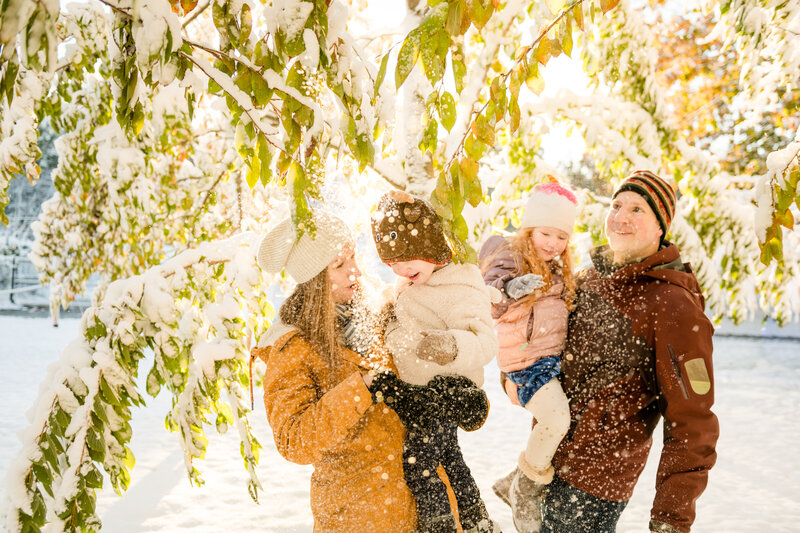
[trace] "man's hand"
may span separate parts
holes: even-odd
[[[516,300],[530,294],[535,290],[544,286],[545,284],[542,280],[542,276],[531,273],[512,279],[505,283],[505,291],[508,296]]]
[[[649,524],[649,528],[652,533],[681,533],[679,529],[669,524],[655,520],[651,520]]]
[[[447,332],[433,331],[422,331],[423,337],[417,347],[416,355],[418,359],[425,361],[430,361],[440,365],[444,365],[453,361],[456,357],[458,353],[457,343],[453,335]]]
[[[505,391],[513,405],[521,405],[518,398],[518,386],[506,377],[504,383],[504,387]]]

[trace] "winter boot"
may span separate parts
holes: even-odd
[[[537,471],[526,461],[524,451],[519,458],[519,473],[512,481],[509,493],[509,503],[512,509],[512,516],[514,525],[520,533],[539,533],[542,521],[542,492],[545,485],[549,484],[553,477],[554,471],[551,465],[546,471]]]
[[[499,479],[492,485],[492,489],[494,492],[505,504],[510,506],[509,495],[512,482],[520,473],[519,467],[515,467],[515,469],[505,476]]]
[[[445,514],[433,518],[425,522],[419,522],[417,530],[420,533],[457,533],[457,526],[455,517],[451,514]]]
[[[489,518],[485,505],[480,499],[477,504],[460,511],[460,522],[464,533],[501,533],[499,526]]]

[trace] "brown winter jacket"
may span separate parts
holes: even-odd
[[[562,356],[562,384],[570,400],[572,419],[570,432],[562,442],[554,458],[554,465],[559,476],[581,490],[607,500],[622,501],[630,498],[635,484],[644,467],[652,441],[652,434],[660,417],[664,417],[664,443],[656,481],[656,494],[651,512],[652,520],[668,524],[687,533],[695,518],[695,502],[706,487],[708,472],[716,460],[715,447],[719,431],[718,420],[711,410],[714,398],[712,355],[713,327],[703,312],[704,302],[698,283],[688,264],[682,263],[677,247],[666,242],[665,247],[643,261],[611,271],[608,247],[594,249],[592,256],[595,266],[580,273],[576,307],[570,318],[567,344]]]
[[[310,495],[315,532],[336,532],[413,531],[417,519],[413,496],[405,484],[402,465],[402,448],[405,430],[397,415],[382,404],[374,404],[358,370],[359,355],[345,348],[343,354],[345,361],[335,373],[331,371],[325,361],[296,329],[278,338],[268,349],[264,382],[264,399],[269,423],[272,429],[277,450],[286,459],[297,464],[313,464]]]

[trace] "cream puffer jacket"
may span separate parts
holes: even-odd
[[[388,324],[385,331],[385,344],[391,353],[398,370],[399,377],[406,382],[418,385],[424,385],[435,376],[440,374],[463,375],[482,387],[484,380],[484,366],[494,358],[497,352],[497,339],[494,331],[491,314],[492,301],[499,301],[500,296],[496,290],[485,285],[479,269],[474,264],[458,264],[450,263],[432,274],[426,283],[407,286],[400,289],[394,308],[396,319]],[[456,339],[457,355],[452,362],[442,365],[418,358],[415,352],[424,331],[438,331],[450,333]]]

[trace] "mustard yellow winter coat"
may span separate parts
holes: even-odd
[[[336,372],[331,371],[323,358],[295,329],[282,335],[267,348],[264,384],[264,399],[268,418],[279,454],[291,462],[314,465],[310,494],[315,533],[333,531],[341,532],[414,531],[416,519],[416,510],[413,497],[404,480],[402,464],[402,445],[406,430],[395,413],[382,404],[373,404],[371,396],[358,371],[359,355],[343,348],[344,362]]]

